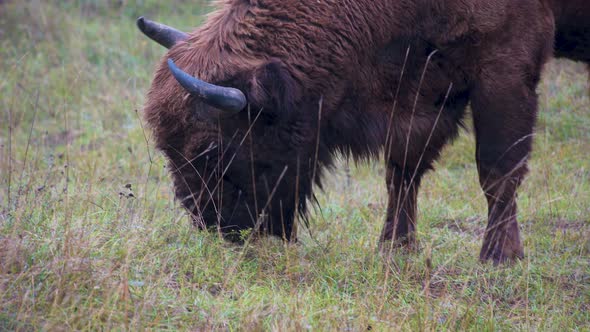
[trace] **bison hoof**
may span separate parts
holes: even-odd
[[[505,245],[503,246],[496,246],[488,247],[484,246],[480,254],[480,261],[485,262],[492,261],[494,265],[514,262],[517,260],[524,258],[524,253],[522,245],[519,244],[515,245]]]
[[[418,246],[416,240],[410,240],[406,237],[393,240],[381,240],[379,243],[379,250],[381,254],[390,254],[399,250],[407,251],[411,252],[418,251]]]

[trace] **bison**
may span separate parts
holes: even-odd
[[[150,38],[170,49],[157,68],[144,109],[144,116],[152,130],[159,150],[168,158],[177,199],[191,213],[195,226],[215,229],[231,240],[240,240],[241,231],[251,229],[257,234],[272,234],[287,240],[295,239],[294,222],[297,213],[304,215],[315,186],[320,186],[323,172],[333,166],[338,154],[360,160],[384,156],[389,199],[380,244],[381,251],[397,246],[415,246],[417,195],[424,174],[431,169],[445,144],[456,137],[470,103],[473,117],[479,180],[488,203],[488,223],[479,259],[496,263],[523,257],[517,217],[516,192],[526,173],[537,112],[537,87],[543,66],[553,53],[583,61],[589,61],[590,5],[584,0],[435,0],[223,0],[200,28],[189,34],[140,17],[137,26]]]

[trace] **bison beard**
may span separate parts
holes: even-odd
[[[295,214],[305,213],[314,183],[319,186],[323,171],[333,166],[334,156],[339,153],[357,160],[385,156],[389,200],[380,245],[383,251],[398,245],[411,246],[415,244],[417,197],[420,183],[446,143],[456,137],[467,105],[471,103],[476,139],[476,157],[480,183],[488,203],[488,225],[479,259],[496,263],[524,256],[516,216],[516,192],[526,173],[537,110],[536,88],[543,65],[552,53],[555,39],[557,55],[583,61],[589,61],[590,5],[583,0],[463,1],[347,0],[333,1],[297,0],[224,0],[203,26],[189,35],[140,17],[137,24],[146,35],[170,49],[158,67],[143,112],[155,135],[157,146],[167,156],[174,181],[175,195],[192,214],[197,227],[212,228],[237,241],[240,231],[253,228],[256,232],[292,239]]]

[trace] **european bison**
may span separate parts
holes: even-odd
[[[480,183],[488,202],[489,220],[479,259],[497,263],[524,256],[517,221],[516,191],[526,173],[537,110],[536,88],[544,64],[553,53],[556,34],[558,55],[589,61],[590,6],[586,1],[530,0],[411,0],[224,0],[204,24],[190,35],[140,17],[138,27],[152,39],[171,49],[158,66],[143,113],[153,131],[158,148],[168,157],[177,197],[192,214],[195,225],[202,228],[213,227],[231,239],[239,239],[239,232],[247,229],[291,239],[296,212],[305,213],[314,182],[319,186],[323,171],[332,166],[337,153],[357,159],[377,158],[383,152],[387,166],[386,183],[389,195],[385,224],[380,240],[381,250],[389,249],[389,244],[411,246],[415,244],[417,193],[423,175],[430,169],[445,144],[457,136],[467,105],[471,104],[476,138],[476,156]]]

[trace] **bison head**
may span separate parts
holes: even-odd
[[[174,183],[176,197],[191,214],[195,224],[202,228],[213,228],[232,240],[239,240],[241,231],[249,229],[291,239],[295,214],[305,211],[306,200],[311,194],[312,182],[320,177],[320,167],[316,167],[319,146],[316,134],[320,116],[320,96],[302,92],[304,84],[293,69],[282,60],[259,51],[254,51],[237,40],[220,41],[224,34],[216,31],[214,39],[206,26],[190,35],[140,17],[138,26],[146,35],[170,50],[160,63],[147,98],[144,115],[154,133],[157,146],[167,156]]]

